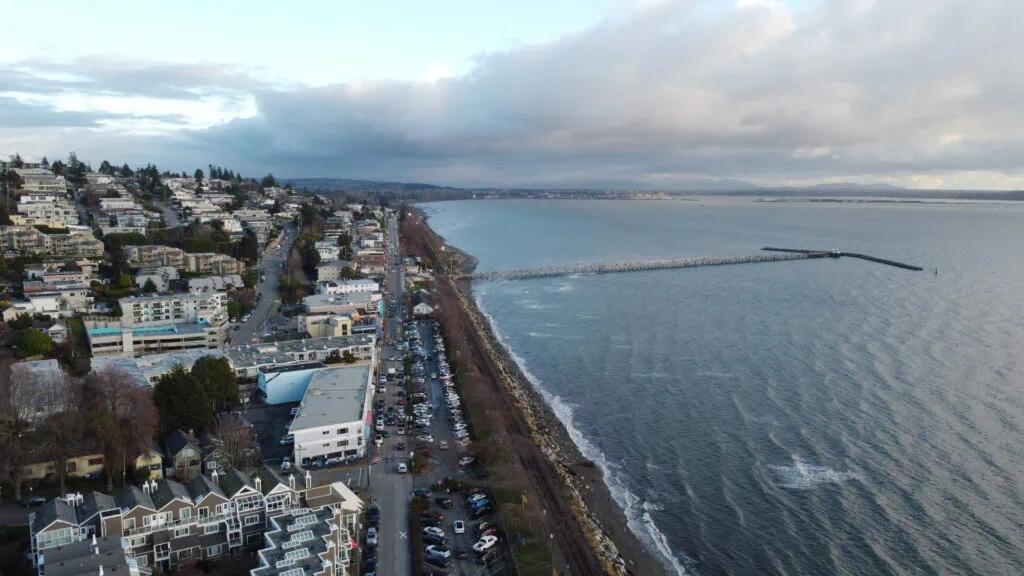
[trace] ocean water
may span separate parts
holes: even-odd
[[[424,205],[432,226],[448,241],[480,258],[480,270],[655,258],[755,254],[763,245],[850,250],[922,265],[927,272],[911,272],[851,258],[483,283],[474,286],[476,298],[505,342],[567,426],[585,454],[599,463],[633,530],[664,559],[669,574],[1024,575],[1024,251],[1024,206],[766,204],[739,199],[701,202],[531,201],[460,201]]]

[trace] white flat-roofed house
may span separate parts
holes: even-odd
[[[321,295],[345,294],[360,293],[375,293],[380,292],[380,287],[377,281],[370,279],[355,279],[353,280],[338,280],[319,282],[316,287],[316,294]]]
[[[314,247],[317,251],[322,261],[337,260],[340,253],[340,248],[337,242],[327,241],[318,241],[314,243]]]

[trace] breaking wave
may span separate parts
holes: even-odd
[[[858,480],[859,476],[852,472],[841,472],[828,467],[808,465],[801,460],[798,455],[793,455],[793,466],[769,465],[778,480],[778,486],[788,489],[799,490],[810,490],[826,484],[838,484],[851,480]]]

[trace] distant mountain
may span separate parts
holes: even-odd
[[[805,187],[800,187],[795,189],[808,190],[815,190],[838,191],[846,190],[867,191],[902,191],[907,189],[885,183],[867,184],[841,183],[826,183]]]
[[[293,178],[279,180],[282,185],[290,184],[297,189],[306,188],[312,190],[345,190],[366,189],[389,190],[409,190],[442,189],[446,187],[422,183],[401,183],[339,178]]]

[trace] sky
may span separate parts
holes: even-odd
[[[952,189],[1024,189],[1024,128],[1023,3],[1018,0],[562,0],[301,1],[136,2],[98,0],[86,4],[57,0],[46,3],[22,2],[5,7],[6,33],[0,37],[0,154],[53,159],[73,151],[96,166],[103,160],[189,172],[212,163],[254,176],[271,172],[280,177],[339,177],[489,187],[597,187],[655,189],[726,187],[741,181],[767,186],[844,182]]]

